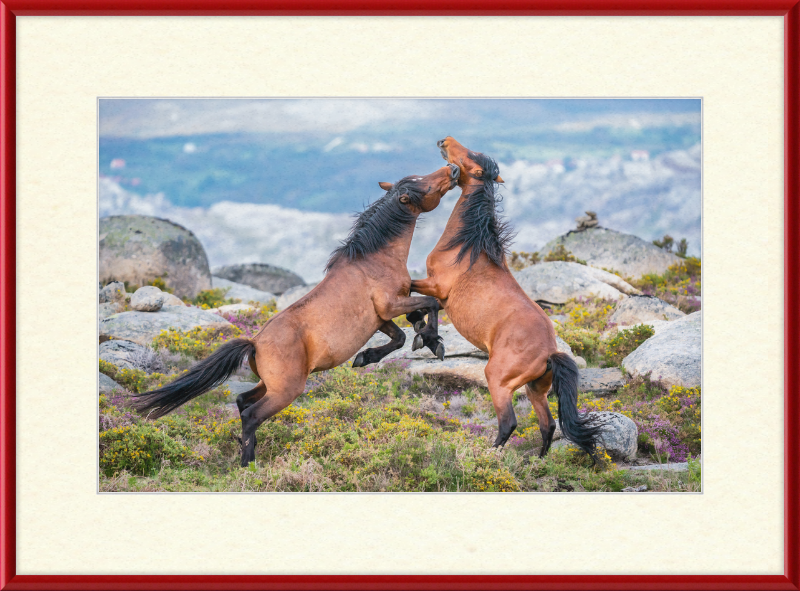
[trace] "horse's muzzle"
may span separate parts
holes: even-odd
[[[440,152],[443,158],[443,159],[447,160],[448,158],[446,151],[444,147],[445,140],[443,139],[444,140],[439,140],[436,145],[440,148]]]
[[[453,180],[457,180],[459,178],[460,170],[459,166],[455,164],[449,162],[448,166],[451,170],[451,177]]]

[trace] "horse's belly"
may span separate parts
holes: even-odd
[[[444,308],[448,317],[458,332],[472,344],[484,352],[488,353],[488,345],[486,341],[486,319],[485,314],[490,314],[492,311],[485,310],[478,314],[470,313],[470,306],[458,298],[450,298]]]
[[[323,371],[343,364],[355,355],[370,339],[384,322],[373,313],[373,318],[367,319],[344,321],[334,330],[323,336],[318,337],[315,348],[319,350],[314,357],[311,372]]]

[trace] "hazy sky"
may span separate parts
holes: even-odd
[[[364,99],[100,99],[100,135],[107,137],[157,137],[217,133],[344,133],[370,126],[384,126],[426,122],[448,122],[470,125],[502,125],[515,121],[518,125],[551,126],[562,123],[583,124],[594,122],[616,125],[628,125],[631,116],[639,115],[644,125],[680,115],[699,115],[700,99]]]

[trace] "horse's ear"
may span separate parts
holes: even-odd
[[[504,180],[498,175],[495,180],[498,183],[504,183]]]
[[[393,188],[393,184],[388,182],[379,182],[379,184],[380,188],[388,192],[389,191]]]
[[[399,197],[399,201],[404,204],[408,204],[410,201],[408,194],[405,194]]]

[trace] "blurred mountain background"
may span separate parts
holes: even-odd
[[[212,265],[264,262],[290,269],[309,281],[320,280],[328,255],[347,234],[354,214],[383,194],[377,182],[394,181],[411,174],[426,174],[444,165],[435,142],[450,134],[468,147],[496,158],[504,181],[502,208],[516,229],[515,250],[532,251],[575,226],[574,219],[588,209],[597,212],[600,225],[651,240],[667,235],[689,240],[689,254],[700,255],[701,172],[700,99],[100,99],[99,170],[100,216],[134,213],[167,218],[192,230],[203,243]],[[409,270],[424,275],[425,258],[438,239],[459,193],[451,190],[437,210],[420,218],[409,259]]]

